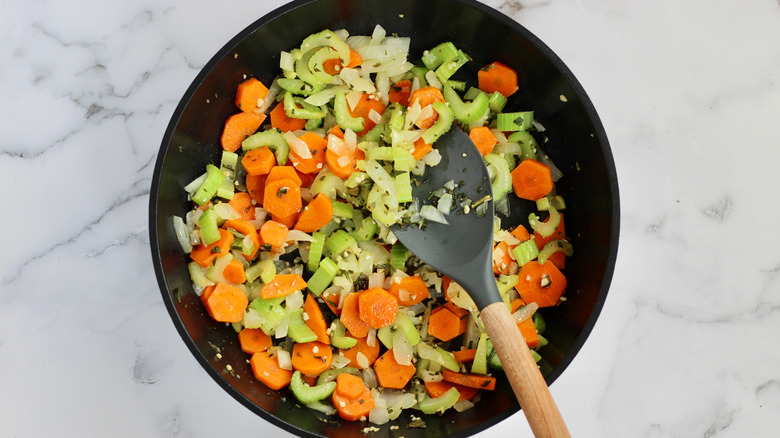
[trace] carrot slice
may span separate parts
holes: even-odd
[[[553,263],[548,263],[540,264],[535,260],[524,264],[520,269],[518,274],[519,280],[515,287],[523,301],[527,303],[535,302],[541,307],[547,307],[556,305],[563,294],[567,284],[566,278]]]
[[[241,284],[245,283],[247,279],[244,267],[240,261],[233,259],[226,265],[223,271],[223,275],[225,279],[231,283],[236,284]]]
[[[245,310],[248,304],[248,299],[246,294],[240,289],[226,283],[217,283],[213,289],[207,294],[201,295],[201,300],[207,311],[210,316],[217,321],[222,322],[240,322],[243,318]]]
[[[234,152],[240,148],[243,141],[250,135],[256,132],[266,118],[266,114],[260,114],[251,112],[243,112],[230,116],[227,120],[224,127],[221,138],[221,144],[224,150]]]
[[[513,94],[519,89],[518,84],[517,73],[509,67],[499,62],[494,62],[484,67],[478,71],[478,88],[487,93],[492,93],[496,91],[507,97]]]
[[[272,220],[266,220],[261,227],[259,231],[260,239],[264,245],[270,245],[273,250],[277,250],[282,247],[286,240],[286,238],[289,232],[289,228],[283,224]]]
[[[264,198],[265,182],[267,178],[267,175],[259,175],[257,176],[247,175],[246,180],[246,185],[248,193],[258,206],[262,206]]]
[[[359,318],[373,328],[377,329],[388,326],[394,322],[398,309],[398,302],[395,296],[394,296],[382,287],[375,287],[359,293],[358,302]]]
[[[495,377],[472,374],[467,374],[454,372],[447,369],[443,369],[442,374],[443,380],[453,383],[472,388],[490,390],[495,390],[496,379]]]
[[[360,293],[351,293],[343,297],[344,301],[340,318],[342,322],[352,335],[356,337],[366,337],[371,327],[369,324],[360,318],[359,303],[359,299]]]
[[[397,282],[393,282],[389,290],[390,293],[397,298],[399,306],[411,306],[421,302],[430,296],[430,292],[427,286],[420,276],[416,275],[402,278]]]
[[[341,298],[340,294],[331,293],[326,291],[322,293],[321,297],[322,297],[325,303],[336,316],[338,316],[341,314],[341,310],[338,306]]]
[[[273,390],[278,390],[288,386],[291,382],[293,371],[284,369],[279,366],[278,360],[275,356],[271,356],[267,351],[261,351],[253,354],[250,360],[250,364],[254,377]]]
[[[273,279],[262,288],[260,294],[263,299],[268,299],[282,297],[302,289],[306,287],[306,282],[299,274],[277,274]]]
[[[276,215],[272,214],[271,217],[272,220],[285,226],[289,229],[293,227],[299,217],[300,213],[296,213],[289,216],[284,217],[280,217]]]
[[[326,149],[326,160],[329,170],[336,175],[343,179],[347,179],[353,173],[358,170],[357,167],[357,161],[365,159],[365,154],[361,149],[357,148],[350,153],[348,152],[343,155],[338,155],[329,149]],[[342,156],[350,158],[347,159],[341,159]]]
[[[461,318],[454,313],[448,308],[443,306],[439,306],[431,312],[429,319],[428,334],[435,337],[440,340],[446,342],[464,333],[466,329],[467,321],[466,317]]]
[[[338,382],[340,378],[343,379],[353,380],[343,376],[349,376],[357,378],[346,373],[342,373],[337,378],[337,390],[334,390],[331,399],[333,405],[342,419],[349,421],[355,421],[367,418],[369,413],[375,406],[374,400],[369,389],[363,384],[363,390],[357,397],[351,398],[343,396],[338,389]]]
[[[529,348],[532,348],[538,346],[540,341],[535,325],[531,317],[517,323],[518,328],[520,331]]]
[[[356,134],[360,137],[364,135],[377,124],[371,119],[370,114],[372,110],[381,115],[385,112],[385,107],[381,100],[375,96],[371,97],[372,95],[368,93],[363,93],[353,109],[349,111],[352,117],[363,117],[363,131]]]
[[[265,98],[267,95],[269,90],[262,82],[255,78],[250,78],[238,85],[235,102],[241,111],[247,112],[252,111],[258,108],[258,101]]]
[[[401,80],[392,85],[388,94],[390,104],[391,103],[398,103],[406,107],[409,103],[409,99],[411,95],[411,90],[412,82],[409,80]]]
[[[497,143],[497,138],[487,126],[483,126],[470,129],[469,137],[475,145],[482,157],[491,152]]]
[[[433,150],[432,145],[424,142],[422,138],[420,138],[413,143],[414,147],[412,154],[416,160],[420,160],[426,155]]]
[[[232,233],[224,229],[219,229],[220,239],[212,244],[205,246],[201,244],[196,246],[190,254],[190,258],[202,267],[207,267],[211,266],[215,259],[229,253],[235,237]]]
[[[240,345],[242,350],[248,354],[252,354],[268,350],[273,344],[271,337],[263,332],[261,328],[243,328],[238,335]]]
[[[515,229],[510,232],[510,234],[522,242],[530,239],[530,235],[527,229],[522,225],[518,225]]]
[[[380,342],[377,340],[372,347],[367,344],[367,337],[357,337],[349,331],[348,336],[355,338],[357,341],[356,345],[348,349],[339,352],[350,361],[347,365],[348,366],[360,369],[364,369],[371,366],[376,361],[379,356],[380,348]],[[358,360],[358,354],[360,353],[365,357],[366,361]],[[361,363],[365,364],[366,366],[361,365]]]
[[[410,106],[415,104],[418,101],[422,108],[423,108],[436,102],[446,102],[440,90],[434,87],[426,87],[418,89],[411,93],[410,100]],[[438,119],[438,112],[433,111],[432,115],[422,120],[418,120],[417,126],[423,129],[430,128]]]
[[[267,147],[261,147],[247,151],[241,161],[244,168],[249,175],[264,175],[269,173],[273,167],[277,165],[274,153]]]
[[[302,185],[302,181],[296,169],[292,166],[284,165],[286,166],[274,166],[269,172],[266,180],[266,184],[279,179],[290,179],[294,181],[296,185],[300,186]]]
[[[323,193],[318,193],[304,208],[297,220],[294,229],[309,233],[314,232],[327,225],[331,221],[333,213],[333,204],[329,197]]]
[[[518,197],[532,201],[536,201],[548,194],[553,188],[553,182],[549,166],[535,160],[529,158],[522,161],[511,173],[513,190]]]
[[[347,373],[342,373],[337,376],[336,381],[337,384],[335,390],[338,394],[350,399],[356,399],[363,393],[366,388],[364,381],[360,377]]]
[[[252,198],[250,194],[246,192],[236,192],[233,197],[229,202],[229,205],[233,207],[241,216],[242,219],[249,221],[255,220],[255,207],[252,203]]]
[[[327,324],[313,294],[309,293],[305,299],[303,307],[305,324],[317,335],[317,341],[318,341],[324,344],[330,344],[330,339],[327,332]]]
[[[413,364],[405,365],[399,364],[396,360],[392,348],[377,359],[373,366],[379,385],[385,388],[403,389],[416,373],[416,368]]]
[[[455,358],[459,363],[472,362],[476,355],[477,350],[473,348],[474,349],[464,349],[458,350],[453,352]]]
[[[293,165],[299,172],[307,174],[317,173],[325,166],[325,150],[327,146],[327,140],[312,132],[307,132],[298,138],[305,142],[311,154],[311,158],[302,158],[294,150],[290,149],[289,158]]]
[[[472,400],[480,390],[464,386],[445,381],[440,381],[438,382],[425,382],[425,388],[430,397],[435,398],[442,396],[451,388],[455,387],[460,392],[459,400]]]
[[[512,268],[516,269],[517,264],[510,254],[513,247],[509,245],[504,241],[500,241],[494,248],[492,253],[493,271],[495,275],[503,274],[504,275],[508,275],[512,274]]]
[[[303,343],[297,343],[293,346],[292,359],[293,368],[299,371],[303,374],[318,375],[327,369],[331,364],[333,356],[330,346],[318,341]]]
[[[250,254],[244,256],[246,260],[251,260],[256,256],[260,249],[260,239],[253,225],[248,221],[241,219],[229,219],[223,225],[223,229],[232,229],[246,236],[249,236],[252,242],[253,248]]]
[[[363,59],[361,55],[357,52],[351,48],[350,49],[350,61],[347,65],[346,67],[349,68],[354,68],[361,65],[363,63]]]
[[[290,216],[299,212],[302,206],[300,187],[294,180],[287,178],[283,178],[265,182],[263,201],[263,207],[273,215],[284,218]]]
[[[278,129],[282,132],[302,130],[305,126],[306,120],[304,119],[293,118],[288,116],[284,108],[284,103],[280,102],[270,113],[271,127]]]

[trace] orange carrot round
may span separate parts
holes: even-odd
[[[298,173],[294,167],[287,165],[282,166],[274,166],[269,172],[266,180],[266,184],[279,179],[290,179],[294,181],[296,185],[300,186],[302,185],[302,181]]]
[[[514,70],[499,62],[494,62],[484,67],[478,71],[478,88],[487,93],[492,93],[496,91],[507,97],[513,94],[519,89],[518,84],[517,74]]]
[[[381,100],[376,97],[371,97],[371,95],[367,93],[363,93],[353,109],[349,111],[352,117],[362,117],[364,121],[363,127],[363,131],[357,133],[358,137],[365,135],[369,131],[377,124],[368,116],[373,109],[380,115],[384,114],[385,107]]]
[[[308,233],[314,232],[327,225],[331,221],[333,213],[333,204],[329,197],[323,193],[319,193],[312,200],[302,211],[294,227],[295,230],[299,230]]]
[[[250,196],[255,202],[257,206],[262,206],[264,198],[265,182],[267,178],[267,175],[256,175],[258,176],[247,175],[246,179],[246,183],[247,191]]]
[[[246,276],[244,267],[240,261],[233,259],[226,265],[223,271],[223,275],[225,279],[231,283],[236,284],[241,284],[245,283],[247,278]]]
[[[273,345],[271,337],[258,328],[244,328],[238,333],[239,343],[242,350],[248,354],[252,354],[265,351],[269,349]]]
[[[430,314],[428,328],[428,334],[435,337],[440,340],[446,342],[464,333],[466,328],[467,320],[465,317],[460,317],[444,306],[441,306],[434,309]]]
[[[302,130],[305,126],[306,120],[304,119],[293,118],[288,116],[284,108],[284,103],[280,102],[270,113],[271,127],[278,129],[282,132]]]
[[[411,93],[411,88],[412,84],[410,80],[401,80],[392,85],[388,94],[390,104],[391,103],[398,103],[404,106],[404,107],[408,106]]]
[[[426,87],[418,89],[411,93],[409,101],[411,106],[418,102],[421,106],[423,108],[436,102],[446,102],[440,90],[434,87]],[[438,114],[435,110],[432,115],[419,123],[418,126],[423,129],[430,128],[438,119]]]
[[[297,212],[289,216],[284,217],[280,217],[274,214],[270,215],[272,220],[285,226],[289,229],[293,227],[297,220],[300,214],[301,213]]]
[[[275,356],[271,356],[268,351],[261,351],[253,354],[250,360],[250,365],[254,376],[269,388],[273,390],[278,390],[288,386],[291,382],[293,371],[280,368],[278,360]]]
[[[255,207],[252,203],[252,198],[250,194],[246,192],[236,192],[233,197],[229,202],[229,205],[233,207],[241,216],[241,218],[247,221],[251,221],[255,220]]]
[[[360,293],[351,293],[342,298],[344,301],[340,317],[343,324],[352,335],[359,338],[366,337],[371,327],[370,325],[360,318],[359,305],[359,299]]]
[[[264,175],[269,173],[274,166],[276,166],[276,160],[273,151],[267,147],[260,147],[246,152],[241,162],[248,175]]]
[[[335,390],[338,394],[350,399],[356,399],[365,391],[366,387],[365,383],[360,377],[347,373],[342,373],[337,376],[336,381],[337,384]]]
[[[330,345],[330,338],[327,332],[328,327],[321,310],[320,309],[313,294],[309,293],[304,301],[303,310],[305,314],[304,319],[306,324],[317,336],[317,341]]]
[[[549,166],[535,160],[529,158],[522,161],[511,173],[513,190],[516,195],[521,198],[533,201],[540,199],[552,191],[553,187],[553,182]]]
[[[430,293],[428,287],[420,276],[416,275],[402,278],[397,282],[393,282],[388,292],[395,296],[398,301],[398,304],[404,306],[411,306],[421,302],[429,297]]]
[[[395,296],[394,296],[382,287],[374,287],[359,294],[358,302],[359,318],[373,328],[377,329],[388,326],[394,322],[398,309],[398,302]]]
[[[247,112],[252,111],[258,108],[258,101],[265,98],[269,90],[262,82],[255,78],[250,78],[238,85],[235,102],[241,111]]]
[[[483,126],[479,127],[471,128],[469,135],[470,138],[482,156],[484,156],[492,151],[497,143],[497,138],[487,126]]]
[[[403,389],[416,373],[416,368],[413,364],[405,365],[399,364],[396,360],[392,348],[377,359],[373,366],[379,385],[385,388],[399,389]]]
[[[357,160],[365,160],[365,154],[361,149],[357,148],[352,153],[347,152],[343,155],[338,155],[329,149],[326,149],[326,160],[329,170],[336,175],[343,179],[347,179],[353,173],[357,170]],[[341,156],[346,156],[350,159],[341,160]]]
[[[293,346],[292,357],[292,362],[293,368],[299,371],[303,374],[316,375],[321,373],[329,367],[332,361],[333,356],[332,351],[329,345],[318,341],[303,343],[297,343]]]
[[[201,299],[209,315],[215,320],[221,322],[240,322],[243,318],[245,310],[248,304],[248,299],[246,294],[240,289],[234,286],[224,283],[217,283],[215,287],[207,294],[202,294]]]
[[[282,297],[303,289],[306,287],[306,282],[299,274],[277,274],[274,278],[261,289],[260,294],[263,299],[268,299]]]
[[[229,219],[223,225],[223,229],[232,229],[246,236],[249,236],[252,242],[253,248],[250,254],[243,256],[248,260],[252,260],[260,250],[260,239],[253,225],[248,221],[241,219]]]
[[[375,405],[373,397],[370,391],[359,378],[346,373],[341,373],[337,378],[337,385],[331,397],[332,403],[341,418],[347,421],[357,421],[368,417],[369,412],[373,409]],[[363,386],[363,390],[356,397],[352,398],[342,395],[343,391],[353,394],[352,388],[339,390],[339,379],[348,381],[352,385],[357,385],[357,383],[352,383],[352,379],[343,376],[349,376],[358,379]]]
[[[275,250],[281,248],[284,243],[289,232],[289,228],[283,224],[272,220],[266,220],[261,227],[259,231],[260,237],[262,244],[271,246],[271,248]]]
[[[376,361],[379,356],[380,348],[380,343],[377,339],[373,346],[368,346],[366,337],[356,337],[349,332],[348,336],[355,338],[357,341],[356,345],[346,350],[341,350],[341,354],[351,361],[347,366],[362,369],[369,367]],[[362,360],[358,361],[357,357],[359,352],[361,354],[368,360],[362,365],[361,364]]]
[[[290,160],[295,168],[301,173],[310,174],[316,174],[325,166],[325,151],[327,144],[327,140],[312,132],[307,132],[300,137],[306,144],[311,154],[311,158],[301,158],[295,151],[291,149],[289,154]]]
[[[515,287],[523,301],[527,303],[535,302],[541,307],[547,307],[556,305],[563,294],[567,284],[566,278],[553,263],[549,262],[541,264],[534,260],[523,265],[518,274],[519,281]]]
[[[224,150],[234,152],[240,148],[243,141],[250,135],[256,132],[266,118],[266,114],[259,114],[251,111],[249,112],[243,112],[230,116],[226,121],[221,138],[221,144]]]
[[[294,180],[287,178],[283,178],[272,181],[266,181],[264,189],[263,202],[263,207],[272,214],[279,217],[288,217],[299,212],[302,206],[300,187]]]
[[[233,234],[224,229],[219,229],[220,239],[212,244],[206,245],[197,245],[190,254],[190,258],[202,267],[207,267],[211,266],[215,259],[225,255],[229,252],[235,238]]]

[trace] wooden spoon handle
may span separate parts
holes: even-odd
[[[481,319],[497,353],[510,383],[533,432],[536,437],[571,437],[545,381],[534,360],[526,343],[517,327],[516,322],[503,302],[498,302],[485,307],[481,312]]]

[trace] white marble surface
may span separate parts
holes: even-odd
[[[780,435],[780,320],[780,208],[776,202],[780,176],[780,4],[777,0],[577,0],[486,0],[542,38],[576,74],[598,109],[612,144],[620,182],[622,217],[620,251],[611,291],[600,318],[583,350],[551,389],[573,434],[580,437],[768,437]],[[285,435],[226,395],[201,369],[175,331],[162,302],[151,265],[147,221],[149,185],[159,143],[175,105],[200,68],[236,32],[284,2],[280,0],[186,1],[7,0],[0,2],[0,178],[6,201],[0,224],[0,378],[0,436],[188,437]],[[520,413],[478,436],[531,436]]]

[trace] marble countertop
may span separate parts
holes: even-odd
[[[575,437],[777,437],[780,425],[780,235],[775,228],[780,220],[775,191],[780,185],[780,8],[777,0],[687,0],[652,2],[605,0],[485,0],[518,21],[546,42],[574,72],[597,108],[611,142],[620,182],[622,221],[619,255],[609,296],[590,338],[551,390]],[[163,305],[150,261],[147,206],[153,167],[163,132],[180,97],[209,58],[239,30],[285,2],[280,0],[102,2],[93,0],[37,1],[0,1],[0,182],[8,202],[3,210],[0,262],[0,435],[7,437],[69,436],[213,437],[230,433],[278,436],[287,435],[241,406],[208,377],[181,341]],[[477,436],[532,436],[522,413]]]

